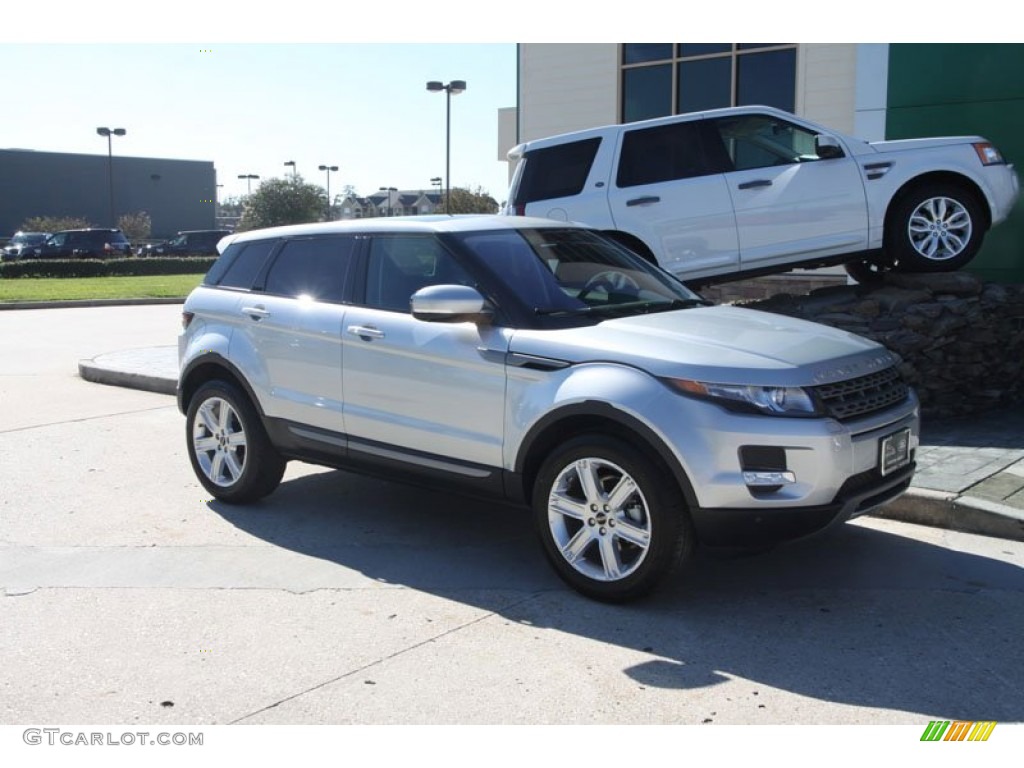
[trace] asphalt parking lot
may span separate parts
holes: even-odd
[[[862,519],[833,533],[755,557],[729,560],[702,555],[678,583],[643,604],[615,607],[591,602],[566,589],[547,568],[524,510],[293,463],[277,493],[255,505],[232,507],[211,501],[193,475],[185,452],[183,419],[169,396],[94,384],[77,377],[77,361],[110,350],[173,343],[180,308],[174,305],[0,312],[0,587],[0,648],[7,672],[0,683],[0,723],[337,724],[425,723],[924,724],[933,718],[1024,721],[1024,682],[1020,646],[1024,630],[1024,544],[876,519]]]

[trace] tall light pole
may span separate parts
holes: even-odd
[[[238,175],[238,179],[245,179],[247,182],[247,195],[251,195],[251,180],[260,178],[260,176],[255,174],[242,174]]]
[[[445,181],[446,185],[445,204],[445,212],[449,214],[450,188],[450,110],[451,96],[459,94],[466,90],[466,81],[460,80],[453,80],[446,84],[436,81],[429,81],[426,86],[428,91],[435,92],[445,91],[446,95],[446,170]]]
[[[322,171],[326,171],[327,181],[326,192],[327,190],[327,205],[326,220],[331,221],[331,208],[330,185],[330,174],[332,171],[337,172],[340,168],[336,166],[319,165],[318,169]]]
[[[108,138],[108,169],[109,191],[110,225],[113,229],[116,225],[114,198],[113,166],[112,163],[112,136],[126,136],[126,129],[122,128],[113,129],[106,127],[98,127],[96,130],[97,134]]]
[[[443,181],[441,177],[432,177],[430,180],[432,186],[436,186],[437,188],[439,198],[443,197],[442,196],[442,185]]]
[[[392,206],[392,193],[399,191],[394,187],[379,187],[379,191],[387,191],[388,206],[387,204],[388,217],[392,217],[393,213]]]
[[[293,178],[297,178],[297,168],[296,161],[291,160],[283,163],[285,167],[286,166],[291,166],[292,170]]]

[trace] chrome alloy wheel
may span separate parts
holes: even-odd
[[[548,524],[555,544],[562,557],[580,574],[597,581],[609,582],[624,579],[636,571],[647,556],[651,541],[652,529],[647,502],[636,481],[619,466],[603,459],[581,458],[568,465],[561,471],[552,485],[548,500]]]
[[[907,230],[911,245],[920,256],[930,261],[944,261],[954,258],[963,252],[971,240],[973,227],[970,213],[962,203],[950,197],[940,196],[923,200],[914,210],[908,219]]]
[[[194,452],[200,468],[209,480],[218,486],[227,487],[234,485],[240,478],[245,467],[247,439],[243,426],[238,414],[226,399],[211,396],[200,405],[193,427],[192,442]]]

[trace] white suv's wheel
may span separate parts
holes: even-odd
[[[652,590],[671,573],[677,570],[693,549],[694,538],[690,521],[679,490],[663,471],[632,446],[620,440],[602,435],[589,435],[570,441],[547,458],[538,475],[533,500],[536,525],[547,557],[563,580],[580,592],[594,598],[614,602],[634,599]]]
[[[186,422],[189,456],[196,475],[205,488],[218,499],[229,502],[253,501],[272,492],[280,482],[286,463],[272,446],[255,410],[247,398],[229,383],[217,380],[203,383],[190,400]]]
[[[960,186],[949,184],[937,184],[915,188],[899,200],[887,220],[886,241],[886,253],[897,262],[897,270],[909,272],[956,271],[971,261],[979,249],[985,232],[984,221],[974,195]]]

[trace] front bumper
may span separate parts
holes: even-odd
[[[900,470],[884,477],[875,469],[850,478],[843,486],[831,504],[807,507],[775,508],[711,509],[699,508],[690,511],[700,542],[711,547],[766,545],[802,538],[871,511],[895,499],[909,488],[916,466],[912,463]]]

